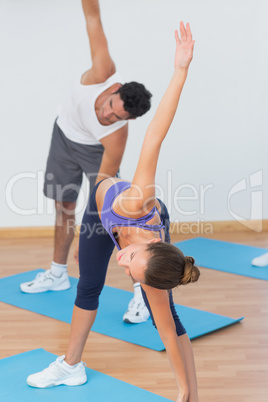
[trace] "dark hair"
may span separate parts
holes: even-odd
[[[135,118],[143,115],[150,109],[151,105],[150,98],[151,100],[152,95],[145,87],[144,85],[136,82],[129,82],[131,83],[126,83],[121,86],[114,94],[119,94],[124,104],[124,109],[130,114],[130,118]]]
[[[185,285],[188,283],[197,281],[200,275],[199,269],[194,265],[195,261],[192,257],[184,256],[182,252],[178,248],[171,244],[158,242],[159,243],[150,243],[146,250],[152,255],[149,259],[147,267],[145,271],[145,284],[152,287],[160,289],[171,289],[179,285]]]

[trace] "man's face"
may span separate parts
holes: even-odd
[[[126,120],[130,117],[129,113],[124,110],[123,103],[122,99],[121,99],[119,94],[111,94],[104,102],[102,106],[100,107],[98,115],[98,118],[101,124],[106,125],[108,125],[117,122],[117,121]]]

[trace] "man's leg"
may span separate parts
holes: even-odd
[[[63,202],[55,201],[56,218],[54,238],[54,249],[53,260],[50,269],[38,275],[35,280],[21,284],[21,290],[26,293],[39,293],[51,290],[65,290],[71,287],[69,280],[67,269],[67,260],[69,252],[75,233],[75,212],[76,202]]]
[[[56,216],[54,236],[54,247],[53,260],[51,264],[50,272],[54,277],[59,278],[64,274],[66,278],[67,272],[67,260],[69,252],[73,239],[75,235],[75,212],[76,202],[63,202],[55,201],[55,206]],[[55,282],[58,279],[53,278]]]
[[[80,145],[72,142],[67,139],[55,122],[53,132],[47,163],[44,186],[44,194],[49,198],[55,200],[56,216],[53,260],[49,269],[44,272],[39,273],[36,278],[29,282],[23,283],[19,286],[24,293],[39,293],[51,290],[59,291],[68,289],[70,286],[67,270],[67,259],[69,251],[75,232],[75,212],[76,202],[82,181],[82,169],[73,157],[75,148]]]
[[[68,255],[70,248],[72,242],[75,234],[75,212],[76,202],[63,202],[55,201],[56,217],[55,227],[54,242],[54,250],[53,261],[59,264],[66,264]]]
[[[144,302],[142,295],[140,283],[136,282],[133,282],[133,288],[134,292],[133,297],[130,301],[128,305],[127,311],[124,313],[123,318],[124,323],[135,324],[141,323],[147,321],[150,315],[150,314]]]

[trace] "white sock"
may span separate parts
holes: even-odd
[[[136,282],[136,284],[135,282],[133,286],[134,288],[134,298],[142,298],[142,295],[140,283]]]
[[[55,277],[60,277],[63,273],[67,272],[67,264],[59,264],[52,261],[50,270],[51,270],[52,275],[57,276]]]

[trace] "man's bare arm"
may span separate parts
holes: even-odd
[[[92,62],[92,68],[82,75],[82,84],[89,85],[106,81],[110,76],[114,74],[116,70],[115,65],[110,55],[108,47],[108,43],[104,32],[101,20],[99,3],[98,0],[82,0],[82,5],[85,17],[90,46]]]
[[[103,179],[109,177],[114,177],[118,171],[123,155],[125,149],[128,133],[128,126],[127,124],[115,132],[100,140],[105,149],[103,155],[101,164],[96,182],[97,183]]]

